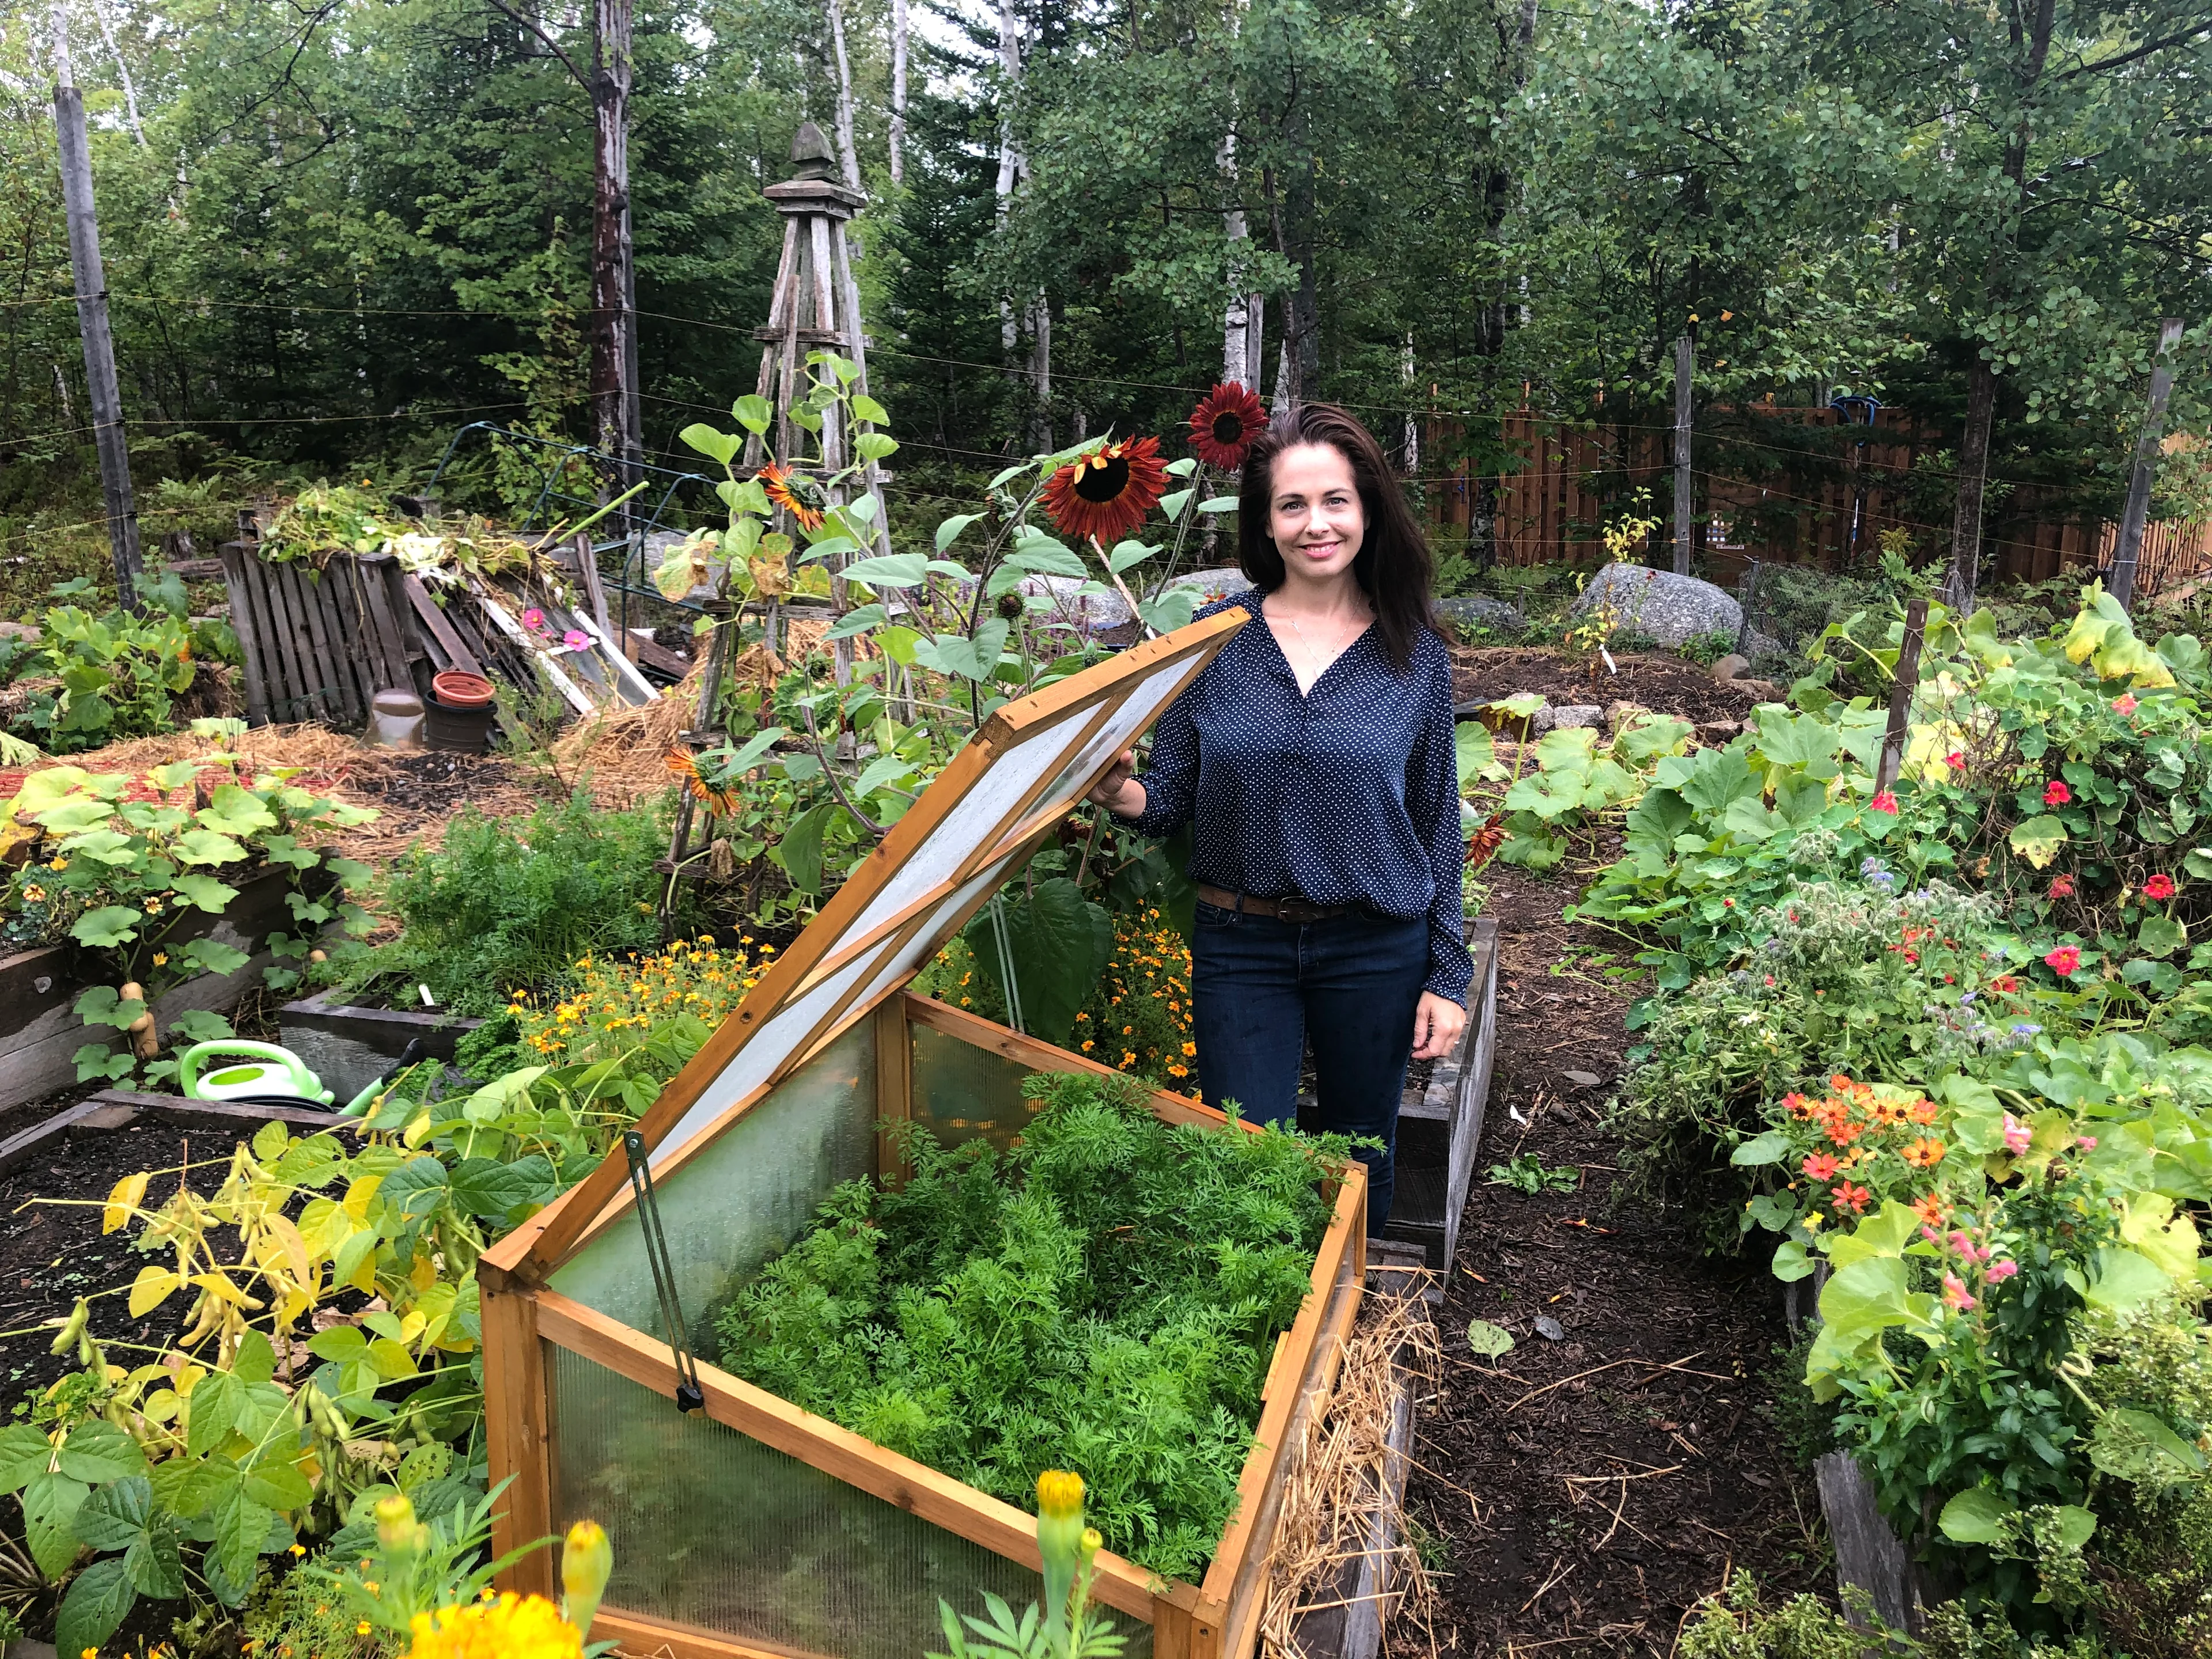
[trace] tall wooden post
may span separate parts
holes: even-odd
[[[121,606],[134,612],[142,607],[135,582],[143,565],[107,307],[107,291],[100,247],[82,97],[73,83],[64,12],[58,4],[52,14],[57,86],[54,95],[60,166],[77,309],[115,574]]]
[[[1909,730],[1910,712],[1919,679],[1919,663],[1923,653],[1928,600],[1923,597],[1915,597],[1908,604],[1888,710],[1884,743],[1876,764],[1875,786],[1877,794],[1892,787],[1900,774]]]
[[[2149,389],[2148,407],[2139,437],[2108,590],[2124,610],[2131,607],[2137,564],[2161,442],[2166,408],[2173,381],[2170,356],[2184,332],[2182,319],[2162,319]]]
[[[605,453],[618,458],[623,475],[612,494],[635,483],[635,468],[641,456],[634,252],[629,176],[629,105],[632,82],[632,0],[594,0],[595,60],[591,84],[594,118],[594,226],[592,269],[591,397],[594,410],[595,441]]]
[[[1691,467],[1692,397],[1694,343],[1692,337],[1685,334],[1675,342],[1675,408],[1674,436],[1674,573],[1686,577],[1691,572],[1692,482]]]

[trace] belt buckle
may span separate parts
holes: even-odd
[[[1292,897],[1278,901],[1277,919],[1294,923],[1309,924],[1321,920],[1326,912],[1326,908],[1301,897]]]

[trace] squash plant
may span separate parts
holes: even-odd
[[[154,769],[142,780],[63,765],[30,774],[15,799],[15,816],[41,834],[35,858],[11,879],[10,906],[44,908],[48,932],[86,948],[113,978],[82,993],[75,1009],[87,1025],[131,1030],[165,988],[198,975],[235,973],[249,953],[207,936],[178,937],[196,915],[222,915],[240,894],[233,881],[270,867],[286,872],[295,931],[279,931],[268,942],[279,957],[303,958],[315,936],[332,920],[363,929],[367,915],[342,897],[345,884],[367,878],[368,867],[303,842],[319,831],[368,822],[375,812],[332,801],[292,784],[289,770],[236,781],[237,757],[220,753],[210,761],[181,761]],[[122,1079],[136,1069],[138,1054],[90,1042],[76,1054],[80,1081]],[[173,1029],[186,1041],[228,1035],[228,1024],[210,1012],[180,1015]],[[269,976],[278,988],[297,981],[296,970],[272,967]],[[149,1079],[166,1077],[174,1066],[164,1060],[148,1070]]]
[[[427,1514],[441,1514],[483,1481],[481,1329],[473,1265],[488,1244],[590,1168],[652,1092],[617,1056],[590,1066],[520,1071],[466,1097],[425,1103],[396,1089],[362,1126],[301,1136],[275,1122],[235,1149],[220,1188],[204,1198],[174,1169],[125,1176],[101,1204],[103,1231],[132,1228],[149,1261],[130,1283],[80,1302],[58,1334],[58,1352],[75,1347],[82,1369],[47,1391],[28,1421],[0,1431],[0,1490],[18,1496],[33,1560],[50,1580],[67,1580],[57,1638],[71,1653],[101,1645],[142,1595],[169,1600],[199,1592],[234,1607],[251,1592],[258,1558],[344,1528],[379,1497],[402,1490]],[[97,1332],[110,1296],[124,1298],[128,1328],[174,1319],[170,1333],[152,1345]],[[368,1299],[368,1311],[345,1316],[337,1304],[348,1293]],[[149,1189],[174,1176],[176,1190],[157,1200]]]

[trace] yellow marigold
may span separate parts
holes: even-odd
[[[1195,1052],[1195,1044],[1186,1041],[1182,1046],[1182,1052],[1187,1057],[1194,1057]]]
[[[1053,1518],[1065,1518],[1080,1515],[1085,1489],[1081,1475],[1070,1472],[1048,1469],[1040,1474],[1037,1483],[1039,1515]]]
[[[582,1633],[562,1619],[554,1603],[540,1596],[520,1597],[507,1592],[493,1601],[439,1609],[435,1613],[417,1614],[411,1623],[409,1659],[581,1659]]]

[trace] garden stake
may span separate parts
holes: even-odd
[[[1003,895],[994,894],[989,902],[994,936],[1005,988],[1010,1024],[1017,1032],[1026,1034],[1027,1030],[1021,1009],[1007,925],[1004,914]]]
[[[703,1408],[704,1400],[677,1295],[673,1273],[658,1212],[646,1145],[641,1134],[632,1129],[624,1133],[623,1144],[652,1274],[678,1375],[675,1401],[681,1413]]]
[[[1879,794],[1893,787],[1900,769],[1906,740],[1911,705],[1918,681],[1918,667],[1923,647],[1927,607],[1925,597],[1915,597],[1908,605],[1888,712],[1888,722],[1875,776],[1875,793]]]

